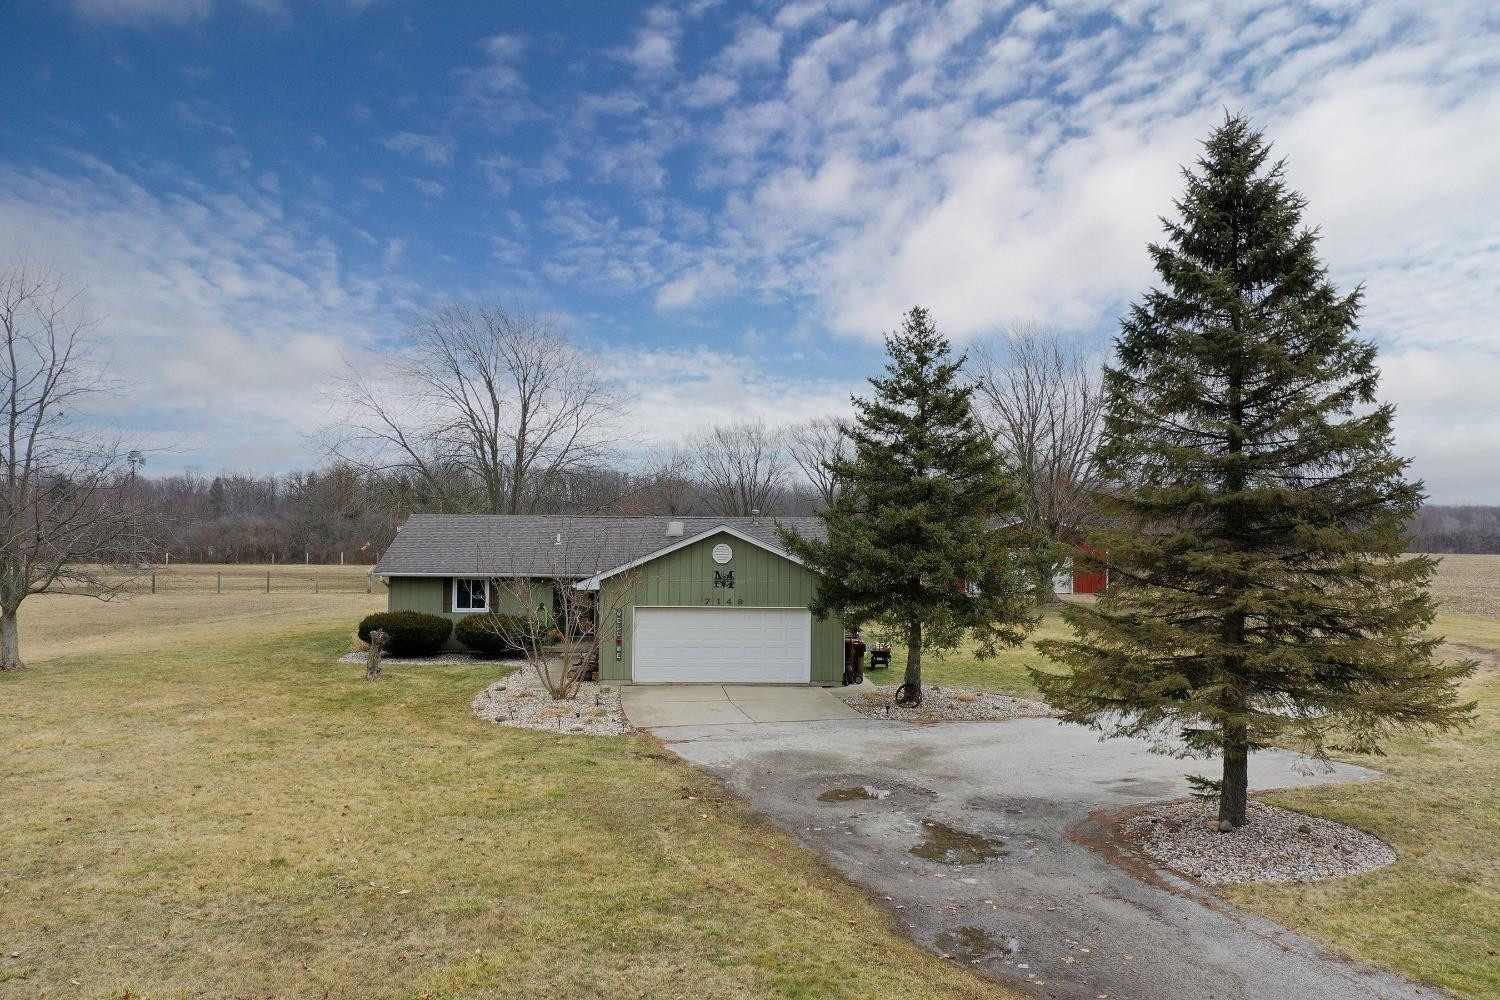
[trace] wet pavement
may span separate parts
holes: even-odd
[[[913,938],[933,951],[1037,996],[1098,1000],[1156,1000],[1160,998],[1403,1000],[1440,994],[1362,965],[1341,960],[1281,926],[1237,910],[1198,886],[1134,860],[1122,866],[1104,846],[1106,825],[1097,813],[1186,794],[1184,774],[1204,766],[1151,753],[1139,740],[1098,741],[1094,734],[1045,719],[921,726],[861,719],[813,722],[656,728],[653,734],[685,759],[702,766],[891,909]],[[1345,765],[1309,772],[1307,761],[1290,753],[1258,753],[1250,766],[1256,788],[1366,779],[1374,773]]]

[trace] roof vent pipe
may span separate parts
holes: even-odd
[[[758,523],[758,519],[761,512],[759,509],[752,509],[751,511],[752,523]]]
[[[666,537],[681,537],[684,533],[684,523],[679,520],[672,520],[667,524]]]
[[[560,532],[557,532],[555,538],[555,545],[562,545],[562,537]]]

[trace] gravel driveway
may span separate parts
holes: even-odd
[[[1088,841],[1091,813],[1184,795],[1190,763],[1151,754],[1137,741],[1098,742],[1092,733],[1044,719],[920,726],[863,719],[818,722],[657,728],[654,734],[685,759],[705,768],[853,880],[887,902],[917,941],[957,962],[967,963],[1037,996],[1113,1000],[1204,997],[1262,1000],[1341,998],[1401,1000],[1440,995],[1390,975],[1325,955],[1317,945],[1279,926],[1232,908],[1207,892],[1159,871],[1138,879],[1068,835]],[[1299,774],[1296,755],[1264,752],[1251,761],[1251,778],[1259,788],[1367,778],[1372,772],[1340,765],[1331,773]]]

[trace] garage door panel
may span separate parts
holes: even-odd
[[[633,678],[638,682],[782,683],[806,683],[810,681],[811,614],[804,609],[637,607],[634,611]]]

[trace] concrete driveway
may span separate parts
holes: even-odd
[[[621,687],[622,710],[633,726],[644,729],[664,727],[705,726],[757,723],[800,722],[857,719],[861,717],[827,689],[803,686],[694,684],[690,685],[642,685]]]
[[[920,943],[1040,997],[1122,1000],[1181,998],[1393,1000],[1439,996],[1404,980],[1324,953],[1318,945],[1280,926],[1231,908],[1201,888],[1149,868],[1136,877],[1081,842],[1103,828],[1092,812],[1184,795],[1190,763],[1152,754],[1138,741],[1099,742],[1091,733],[1044,719],[920,726],[861,718],[830,721],[660,726],[653,733],[683,758],[705,768],[848,877],[886,903]],[[1296,754],[1262,753],[1252,761],[1251,776],[1257,788],[1365,779],[1374,773],[1346,766],[1309,774]]]

